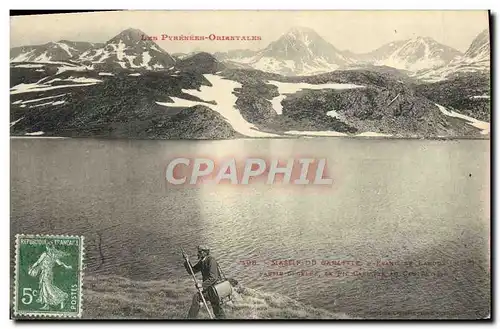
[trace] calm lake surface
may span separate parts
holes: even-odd
[[[404,316],[405,312],[442,313],[449,317],[480,317],[489,314],[490,153],[490,140],[469,140],[447,141],[331,138],[285,140],[171,141],[141,141],[78,139],[31,139],[13,138],[11,142],[11,236],[20,233],[76,234],[85,236],[87,275],[119,275],[135,280],[167,280],[186,275],[178,247],[183,246],[194,257],[196,244],[209,244],[227,276],[234,277],[246,286],[285,295],[318,307],[369,317],[382,318]],[[164,178],[165,167],[170,159],[180,156],[239,157],[286,158],[304,155],[327,158],[330,176],[335,180],[332,188],[267,186],[256,184],[245,186],[206,186],[175,188],[166,184]],[[301,265],[276,267],[271,261],[277,259],[303,260]],[[320,260],[345,260],[359,263],[322,265]],[[243,266],[242,260],[253,260],[255,265]],[[327,275],[338,271],[347,273],[341,276]],[[296,273],[307,269],[303,276]]]

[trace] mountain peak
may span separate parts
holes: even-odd
[[[431,45],[437,45],[440,43],[431,37],[427,36],[413,36],[413,37],[402,41],[402,42],[415,43],[419,43]]]
[[[312,29],[310,28],[298,26],[292,28],[285,33],[282,37],[288,40],[294,41],[295,40],[305,43],[307,45],[312,41],[320,39],[322,39],[320,35]]]
[[[285,33],[275,42],[271,43],[269,47],[276,48],[285,48],[290,50],[297,51],[309,49],[309,53],[314,48],[318,47],[323,48],[329,48],[330,51],[333,46],[332,46],[317,33],[313,29],[305,27],[297,26],[292,28]]]
[[[108,43],[115,43],[120,41],[120,40],[124,42],[125,43],[131,43],[129,42],[135,43],[140,41],[144,38],[141,37],[146,34],[142,31],[138,29],[132,28],[128,28],[117,35],[108,41]]]
[[[142,30],[134,28],[129,28],[121,32],[123,34],[135,35],[139,34],[140,35],[145,34]]]
[[[332,71],[349,63],[351,61],[312,29],[305,27],[297,26],[289,29],[286,33],[282,34],[278,40],[272,42],[264,49],[258,52],[254,57],[249,59],[246,63],[260,70],[273,72],[288,75],[309,74]]]
[[[358,56],[359,59],[365,62],[377,65],[383,65],[415,72],[421,70],[433,68],[445,65],[449,63],[453,60],[461,56],[461,54],[458,50],[440,43],[431,37],[425,36],[413,36],[413,37],[388,43],[369,53]]]
[[[313,29],[307,27],[301,26],[295,26],[291,28],[284,34],[302,34],[306,33],[317,34]]]
[[[476,37],[472,42],[468,50],[466,51],[465,56],[471,58],[478,57],[483,57],[484,59],[489,58],[490,54],[490,49],[489,45],[490,41],[489,38],[489,33],[488,28],[479,33]]]
[[[170,68],[174,65],[175,61],[168,53],[157,45],[154,41],[144,38],[145,33],[138,29],[132,28],[128,28],[112,38],[103,45],[100,45],[82,53],[78,59],[82,61],[89,61],[99,66],[123,69],[142,69],[161,70]]]
[[[427,36],[417,36],[412,38],[415,40],[424,41],[436,41],[432,38]]]

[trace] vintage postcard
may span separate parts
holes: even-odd
[[[118,11],[10,16],[10,168],[11,319],[201,319],[362,320],[385,319],[469,319],[491,319],[490,192],[491,83],[490,78],[490,16],[488,11]]]

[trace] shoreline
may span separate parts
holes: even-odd
[[[89,139],[112,140],[140,140],[163,141],[218,141],[241,140],[262,140],[275,139],[279,140],[288,139],[330,138],[335,139],[339,138],[348,139],[367,139],[374,140],[372,139],[395,140],[438,140],[442,141],[457,140],[491,140],[491,136],[478,136],[438,137],[408,137],[400,136],[402,137],[394,136],[359,136],[353,135],[339,136],[311,135],[305,134],[303,135],[280,135],[280,137],[239,137],[223,139],[181,139],[143,138],[117,137],[95,136],[79,136],[75,137],[57,136],[35,136],[15,135],[11,135],[9,139]]]

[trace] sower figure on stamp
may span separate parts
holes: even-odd
[[[59,259],[67,255],[68,254],[55,248],[52,242],[46,245],[46,251],[42,253],[38,259],[29,269],[28,273],[32,276],[39,276],[39,294],[37,300],[37,302],[43,305],[41,309],[44,310],[48,310],[50,305],[51,306],[60,304],[60,309],[64,309],[64,302],[68,297],[68,293],[64,292],[54,284],[54,268],[57,264],[67,269],[72,269],[71,265],[67,265]]]
[[[220,301],[216,294],[212,293],[212,287],[220,280],[220,275],[217,261],[213,257],[209,255],[210,249],[205,246],[198,246],[198,253],[197,255],[199,260],[196,264],[191,266],[194,273],[201,272],[202,276],[202,283],[197,283],[197,287],[201,291],[206,301],[209,301],[212,306],[213,311],[216,318],[220,319],[225,317],[225,313],[220,304]],[[188,318],[192,319],[196,318],[199,312],[202,299],[198,291],[193,297],[191,306],[188,313]],[[183,263],[189,274],[190,270],[188,264],[189,260],[186,256],[186,261]]]

